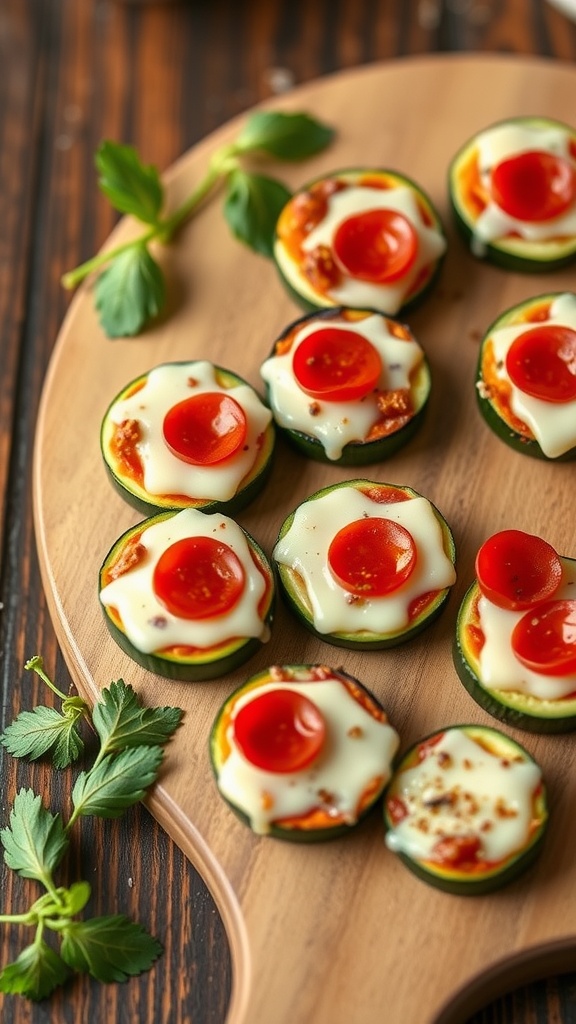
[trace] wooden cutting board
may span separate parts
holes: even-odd
[[[481,334],[501,311],[533,294],[575,288],[575,269],[551,275],[523,277],[481,265],[467,254],[448,223],[446,169],[453,154],[471,134],[498,119],[527,113],[573,119],[576,69],[539,60],[457,55],[409,59],[346,72],[303,86],[273,104],[278,108],[308,111],[336,127],[339,136],[330,149],[305,164],[259,167],[295,188],[313,176],[345,166],[375,165],[403,171],[425,187],[443,215],[449,234],[449,251],[437,291],[408,321],[429,355],[435,385],[424,430],[401,454],[361,475],[411,486],[433,500],[451,524],[457,544],[458,583],[440,620],[412,643],[388,652],[352,653],[318,642],[279,608],[271,642],[241,672],[217,682],[192,685],[165,681],[135,666],[110,639],[98,608],[98,566],[118,535],[141,518],[110,489],[99,453],[99,426],[108,403],[125,383],[164,360],[208,358],[240,373],[261,390],[259,367],[281,329],[301,314],[284,293],[272,265],[231,238],[223,219],[220,199],[208,205],[161,257],[170,283],[169,311],[163,322],[137,339],[107,341],[97,322],[89,283],[76,295],[60,333],[46,379],[38,421],[34,473],[37,542],[45,589],[59,641],[78,689],[92,699],[115,677],[130,681],[149,704],[173,703],[186,709],[185,722],[170,747],[162,778],[148,802],[151,811],[201,872],[220,907],[231,945],[235,976],[228,1024],[419,1024],[463,1020],[480,1003],[532,975],[574,968],[576,955],[576,748],[574,738],[513,733],[543,765],[553,809],[545,855],[530,873],[500,893],[475,899],[444,895],[414,878],[385,847],[378,811],[347,838],[309,848],[256,837],[234,817],[217,795],[207,753],[208,732],[222,700],[248,675],[272,663],[322,662],[342,667],[365,682],[383,702],[406,747],[435,728],[462,722],[494,723],[464,692],[451,663],[451,644],[459,602],[472,578],[475,551],[488,534],[510,526],[542,534],[563,553],[576,556],[575,466],[540,463],[511,451],[488,430],[475,409],[474,370]],[[317,488],[355,475],[351,471],[309,462],[279,443],[273,476],[264,494],[239,519],[269,554],[285,514]],[[195,186],[216,147],[231,140],[242,122],[239,118],[187,153],[165,176],[172,206]],[[122,221],[111,241],[124,240],[132,226]]]

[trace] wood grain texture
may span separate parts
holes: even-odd
[[[446,897],[414,880],[382,847],[382,828],[376,816],[345,840],[310,850],[255,838],[232,817],[215,792],[207,756],[207,734],[221,701],[246,674],[245,670],[216,683],[197,686],[169,683],[137,668],[112,643],[101,620],[95,583],[100,562],[119,533],[139,519],[108,487],[100,460],[97,431],[107,403],[129,379],[165,360],[209,357],[258,385],[258,369],[279,331],[299,314],[281,290],[273,267],[231,241],[216,203],[180,233],[178,244],[161,255],[171,286],[167,318],[140,338],[106,343],[96,320],[89,286],[78,294],[67,316],[48,371],[38,423],[34,481],[37,539],[44,582],[59,641],[78,688],[94,697],[108,678],[130,679],[149,703],[176,703],[187,709],[186,723],[172,745],[163,778],[149,800],[150,809],[202,873],[216,897],[231,943],[234,971],[230,1024],[373,1022],[385,1003],[390,1023],[462,1020],[476,1005],[478,977],[485,996],[502,988],[502,962],[516,981],[550,963],[550,950],[559,969],[569,969],[575,949],[573,835],[573,744],[570,738],[519,737],[544,766],[554,810],[552,831],[543,859],[531,874],[503,892],[478,902]],[[487,720],[460,688],[451,665],[450,648],[457,606],[472,576],[474,555],[485,535],[509,525],[545,535],[559,550],[570,554],[576,541],[570,511],[575,494],[572,467],[535,463],[513,453],[482,426],[475,408],[473,381],[478,341],[486,326],[506,307],[545,290],[569,289],[573,271],[526,279],[474,263],[448,229],[449,253],[437,293],[409,322],[430,356],[435,390],[424,430],[405,452],[371,471],[372,479],[409,484],[428,496],[444,513],[457,537],[459,580],[443,619],[407,648],[380,655],[336,652],[301,631],[281,609],[269,646],[251,662],[250,669],[293,660],[341,663],[381,697],[406,746],[434,729],[456,722]],[[340,129],[332,150],[306,163],[306,177],[360,162],[398,168],[422,183],[448,223],[445,184],[448,160],[465,138],[493,120],[529,112],[569,119],[576,78],[572,69],[537,61],[455,56],[407,61],[343,74],[303,87],[276,104],[289,109],[307,109]],[[267,492],[239,519],[269,552],[286,513],[316,488],[351,475],[349,471],[306,463],[283,447]],[[176,204],[196,182],[215,147],[231,139],[239,124],[226,126],[178,162],[167,177],[171,204]],[[386,941],[381,932],[390,921],[402,922],[401,941]],[[283,167],[285,181],[294,188],[303,181],[301,167]],[[131,227],[122,223],[112,238],[119,241]]]

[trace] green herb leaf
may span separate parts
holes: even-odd
[[[80,922],[71,922],[63,932],[61,952],[66,963],[77,971],[88,972],[95,978],[102,982],[123,981],[148,969],[163,951],[161,944],[142,927],[122,915],[113,915],[94,918]]]
[[[95,302],[103,329],[110,338],[115,338],[135,335],[152,319],[158,315],[165,303],[165,284],[162,270],[150,254],[145,243],[139,243],[117,254],[112,262],[102,272],[97,280],[95,288]]]
[[[290,192],[279,182],[270,178],[237,170],[229,176],[224,211],[226,220],[235,237],[257,252],[268,257],[272,257],[275,227],[280,212],[290,197]]]
[[[125,809],[139,801],[144,797],[146,790],[156,779],[163,757],[163,749],[159,746],[148,746],[124,750],[116,756],[107,755],[88,772],[83,772],[78,776],[72,794],[72,798],[75,810],[73,817],[92,815],[108,818],[118,818]]]
[[[0,839],[5,851],[5,863],[23,877],[36,879],[44,884],[51,881],[52,873],[65,853],[68,843],[60,814],[54,815],[42,805],[41,798],[30,789],[21,789],[15,798],[10,817],[10,827],[0,831]]]
[[[6,729],[1,737],[0,741],[14,757],[27,757],[33,760],[43,756],[54,748],[53,761],[55,768],[62,769],[77,759],[83,750],[84,744],[75,727],[77,720],[82,716],[83,710],[68,708],[66,714],[60,714],[56,709],[45,706],[38,706],[31,711],[23,711]]]
[[[95,161],[100,176],[98,185],[116,210],[122,213],[131,214],[147,224],[157,224],[163,204],[164,194],[158,171],[154,166],[147,166],[142,163],[137,152],[133,147],[105,140],[96,153]]]
[[[132,686],[121,680],[111,682],[109,687],[104,689],[98,702],[94,707],[92,717],[94,726],[100,738],[103,752],[108,753],[122,749],[144,746],[162,745],[167,741],[180,723],[183,713],[181,709],[167,706],[163,707],[144,708]]]
[[[78,914],[83,910],[91,896],[91,887],[89,883],[85,881],[73,882],[69,888],[61,888],[57,889],[58,895],[62,902],[62,906],[59,910],[60,917],[72,917]]]
[[[236,143],[236,150],[244,152],[255,150],[261,150],[277,158],[284,160],[300,160],[320,152],[330,143],[334,136],[334,130],[326,125],[304,113],[256,112],[249,117]]]
[[[33,1000],[41,1000],[49,996],[56,987],[64,983],[69,976],[69,969],[64,960],[41,939],[22,951],[15,962],[6,966],[0,973],[0,992],[25,995]]]

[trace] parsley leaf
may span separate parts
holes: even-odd
[[[100,175],[99,186],[116,210],[122,213],[131,214],[144,223],[153,224],[157,223],[163,205],[164,193],[158,170],[153,166],[145,166],[141,161],[134,147],[105,140],[96,152],[95,162]]]
[[[156,317],[162,309],[165,299],[165,284],[162,270],[149,252],[145,243],[129,247],[119,253],[98,278],[95,290],[95,303],[100,316],[102,327],[110,338],[136,335],[148,321]]]
[[[164,707],[144,708],[132,686],[121,680],[111,682],[109,687],[102,690],[99,701],[93,708],[93,723],[101,742],[101,754],[105,754],[131,747],[161,745],[167,741],[180,723],[183,713],[181,709],[173,707]]]
[[[279,213],[290,197],[290,193],[280,182],[264,176],[236,170],[229,176],[224,211],[226,220],[235,237],[264,256],[272,256],[275,228]]]
[[[23,877],[36,879],[51,889],[52,874],[62,858],[69,843],[59,814],[54,815],[42,805],[41,797],[29,789],[21,789],[15,798],[10,817],[10,827],[1,830],[0,839],[5,851],[4,858],[7,865]]]
[[[300,160],[313,155],[325,148],[334,138],[334,130],[304,113],[286,113],[270,111],[263,111],[252,114],[248,119],[236,142],[236,149],[243,152],[261,150],[281,160]]]
[[[0,973],[0,992],[25,995],[34,1000],[41,1000],[50,995],[55,988],[66,981],[70,973],[66,962],[41,938],[22,950],[15,962],[7,965]]]
[[[5,729],[0,741],[14,757],[28,757],[33,760],[41,757],[53,749],[53,765],[60,770],[75,761],[83,751],[84,744],[75,727],[77,722],[83,715],[83,710],[79,708],[69,707],[64,715],[55,709],[45,706],[38,706],[31,711],[24,711]]]
[[[106,756],[88,772],[83,772],[78,776],[72,792],[74,811],[67,827],[79,816],[94,815],[107,818],[115,818],[120,816],[124,810],[142,799],[147,789],[156,779],[163,757],[163,749],[159,746],[143,746],[121,751],[117,756]]]
[[[61,951],[65,962],[76,971],[88,972],[101,982],[124,981],[129,976],[137,975],[149,968],[162,952],[162,945],[143,928],[122,915],[113,915],[93,918],[85,921],[71,921],[63,931]]]

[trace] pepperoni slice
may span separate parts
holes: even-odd
[[[518,336],[511,345],[506,356],[506,369],[511,380],[521,391],[533,397],[552,403],[564,403],[576,400],[576,331],[563,325],[547,324],[530,329]]]
[[[200,466],[207,466],[219,463],[231,457],[244,446],[247,430],[246,416],[240,405],[231,396],[218,392],[206,392],[191,396],[172,407],[165,416],[163,424],[163,433],[166,444],[175,456],[185,462]]]
[[[378,351],[370,341],[356,331],[331,327],[323,327],[306,336],[295,349],[292,364],[295,377],[300,387],[311,397],[327,401],[342,402],[361,399],[376,388],[382,371],[382,363]]]
[[[318,757],[324,745],[326,734],[326,722],[319,708],[305,695],[292,690],[279,688],[257,695],[240,708],[233,720],[234,737],[241,752],[253,765],[266,771],[281,773],[297,772],[307,766]]]
[[[353,215],[341,222],[335,232],[332,244],[335,258],[346,273],[355,278],[376,284],[396,281],[407,273],[415,262],[418,249],[418,234],[411,222],[400,212],[389,209],[374,209]]]
[[[229,546],[211,537],[198,536],[177,541],[165,550],[158,560],[153,573],[153,589],[158,599],[169,612],[176,616],[187,619],[205,619],[220,616],[230,611],[240,601],[245,585],[245,573],[241,561]]]
[[[558,600],[546,602],[523,616],[515,626],[511,638],[512,648],[519,661],[525,666],[535,672],[556,677],[570,675],[576,672],[576,600]]]
[[[492,603],[509,610],[522,610],[551,598],[562,582],[562,565],[559,557],[553,547],[541,538],[516,530],[505,530],[493,535],[479,549],[476,559],[476,573],[480,590]]]
[[[516,219],[527,222],[539,222],[551,220],[563,214],[573,203],[576,197],[576,172],[571,162],[564,158],[545,151],[534,150],[519,153],[505,159],[493,168],[491,178],[492,194],[495,202],[503,211]]]
[[[328,552],[328,565],[333,577],[350,593],[363,597],[382,597],[395,591],[405,583],[415,568],[417,557],[416,545],[410,533],[399,524],[388,519],[367,517],[354,521],[340,530],[331,542]]]

